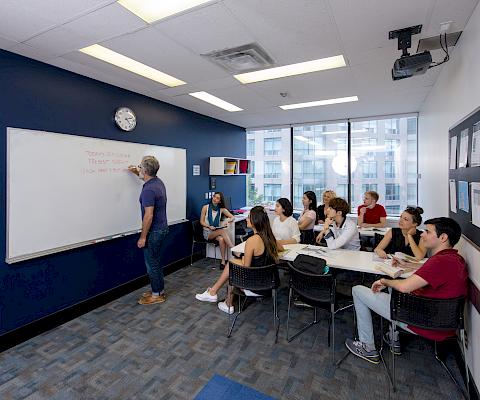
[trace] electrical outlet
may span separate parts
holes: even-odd
[[[440,25],[440,34],[444,34],[449,32],[452,21],[445,21],[447,22],[442,22]]]

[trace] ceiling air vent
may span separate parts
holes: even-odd
[[[201,55],[228,71],[235,74],[249,72],[272,67],[274,63],[273,59],[267,54],[265,50],[255,43],[248,44],[233,48],[210,52],[210,53]]]

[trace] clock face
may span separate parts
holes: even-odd
[[[136,117],[132,110],[126,107],[121,107],[116,110],[115,115],[115,121],[118,127],[123,130],[126,131],[131,131],[135,128],[136,124]]]

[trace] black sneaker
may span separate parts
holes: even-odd
[[[400,341],[398,340],[394,340],[393,342],[393,346],[391,346],[391,338],[390,331],[388,331],[383,335],[383,339],[385,343],[389,346],[390,351],[392,351],[394,355],[401,355],[401,348]]]
[[[356,356],[374,364],[378,364],[380,361],[380,357],[378,352],[376,349],[369,351],[366,348],[364,343],[359,341],[355,341],[351,339],[347,339],[345,343],[346,346],[349,351]]]

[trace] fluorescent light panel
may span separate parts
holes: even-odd
[[[80,49],[79,51],[91,56],[129,71],[160,83],[170,87],[174,87],[186,84],[187,83],[146,65],[102,46],[97,44]]]
[[[151,23],[194,7],[207,3],[212,0],[119,0],[118,3],[148,23]]]
[[[343,55],[336,56],[325,58],[299,63],[272,68],[241,74],[234,75],[234,77],[242,83],[245,84],[280,78],[298,75],[341,67],[345,67],[346,65]]]
[[[279,107],[284,110],[288,110],[302,108],[319,106],[326,105],[342,103],[358,101],[358,97],[356,96],[350,96],[352,97],[347,97],[331,99],[317,101],[302,103],[293,104],[280,106]]]
[[[240,111],[244,110],[240,108],[219,98],[208,93],[203,91],[199,92],[189,93],[189,95],[223,109],[232,112]]]

